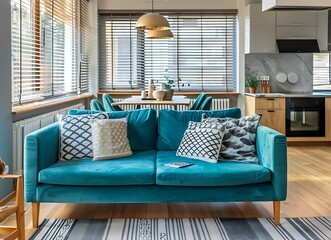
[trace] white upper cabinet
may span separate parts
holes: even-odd
[[[262,4],[258,3],[252,3],[247,5],[245,11],[246,30],[245,39],[246,43],[245,48],[245,53],[275,53],[279,51],[276,44],[276,39],[317,39],[321,51],[327,51],[328,47],[328,11],[268,11],[262,12]]]
[[[277,39],[316,39],[316,26],[305,26],[299,25],[301,26],[277,26]]]
[[[304,11],[277,11],[276,17],[277,19],[277,26],[316,26],[317,20],[317,14],[316,12]]]
[[[276,38],[279,39],[317,39],[317,12],[301,11],[278,11],[276,14]]]
[[[327,51],[328,26],[328,11],[277,11],[276,16],[276,39],[317,39],[321,51]]]

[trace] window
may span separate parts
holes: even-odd
[[[313,89],[316,90],[331,90],[331,74],[330,63],[331,59],[329,53],[314,53],[313,56]]]
[[[11,0],[12,12],[12,99],[13,105],[18,105],[29,102],[38,101],[67,94],[77,94],[88,91],[88,80],[86,71],[88,62],[86,44],[88,13],[86,9],[88,6],[88,0]]]
[[[151,78],[155,84],[160,84],[169,80],[173,80],[175,89],[183,91],[236,91],[237,80],[237,69],[236,65],[237,47],[237,15],[233,13],[201,14],[163,14],[168,20],[174,35],[174,39],[145,39],[144,32],[135,30],[135,23],[142,14],[123,14],[99,15],[99,88],[103,90],[116,89],[139,89],[145,87]]]
[[[99,81],[100,89],[131,88],[139,88],[143,82],[143,76],[142,78],[143,71],[144,37],[143,32],[138,32],[135,28],[135,23],[139,17],[134,15],[124,16],[109,15],[111,16],[102,16],[100,20],[101,20],[99,27]]]

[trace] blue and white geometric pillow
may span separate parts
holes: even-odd
[[[190,121],[188,127],[185,132],[179,147],[177,150],[176,155],[177,156],[201,160],[211,163],[217,163],[224,133],[224,125],[217,123],[204,123],[194,122]]]
[[[59,159],[63,161],[67,160],[71,160],[89,158],[93,158],[93,150],[92,137],[91,126],[90,121],[94,119],[108,119],[108,114],[104,113],[97,113],[99,114],[85,115],[68,115],[59,117],[60,129],[60,148]]]

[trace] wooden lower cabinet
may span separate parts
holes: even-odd
[[[325,98],[325,140],[327,141],[331,141],[331,99],[330,97],[326,97],[328,98]]]
[[[272,98],[262,97],[245,96],[245,106],[246,110],[245,115],[249,115],[262,113],[261,124],[269,127],[284,134],[285,136],[286,130],[286,110],[285,98],[283,97]],[[287,137],[287,142],[331,142],[331,97],[325,97],[325,137]]]
[[[257,109],[256,112],[257,114],[260,113],[262,114],[261,122],[260,123],[265,126],[269,127],[281,133],[285,134],[285,110],[273,110]]]
[[[260,97],[258,98],[250,96],[246,96],[245,101],[246,115],[262,114],[261,123],[263,125],[271,128],[281,133],[285,134],[286,129],[285,128],[285,118],[286,120],[285,111],[285,98],[268,98]]]

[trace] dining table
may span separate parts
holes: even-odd
[[[141,107],[139,106],[148,105],[169,105],[173,106],[175,110],[177,110],[177,106],[181,105],[188,106],[190,105],[190,99],[185,96],[184,96],[176,95],[178,96],[173,96],[171,100],[157,100],[153,98],[143,98],[140,96],[132,96],[121,101],[112,103],[112,106],[135,105],[137,109]]]

